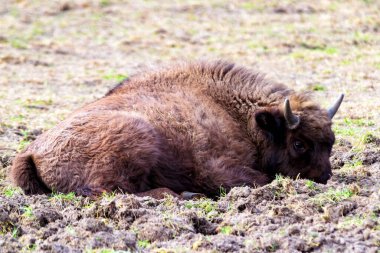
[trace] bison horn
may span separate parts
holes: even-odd
[[[343,100],[344,96],[344,94],[341,94],[333,106],[329,109],[328,110],[328,115],[330,119],[332,119],[338,110]]]
[[[293,114],[291,109],[289,99],[287,98],[285,99],[284,108],[284,116],[286,120],[288,128],[290,129],[294,129],[298,126],[300,122],[300,118],[296,115]]]

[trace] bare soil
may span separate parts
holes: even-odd
[[[380,252],[380,2],[375,0],[323,1],[158,1],[79,0],[75,1],[21,0],[1,0],[0,8],[0,252],[192,252]],[[260,69],[274,79],[282,82],[297,90],[311,90],[323,106],[329,106],[341,92],[347,96],[334,120],[334,129],[337,139],[331,159],[335,174],[326,186],[306,180],[291,180],[280,176],[269,185],[256,189],[244,187],[236,188],[216,201],[205,199],[183,201],[169,196],[162,200],[125,194],[108,194],[97,200],[93,200],[68,194],[26,196],[10,184],[7,174],[14,156],[40,134],[53,126],[75,109],[102,96],[118,82],[129,75],[145,69],[178,60],[226,58],[244,66]]]

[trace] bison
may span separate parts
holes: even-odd
[[[267,184],[278,174],[295,178],[307,178],[319,183],[326,183],[332,174],[329,158],[335,138],[331,128],[331,121],[343,99],[343,93],[332,107],[327,111],[311,100],[308,92],[296,92],[282,84],[267,79],[263,74],[223,61],[208,62],[202,61],[179,64],[156,71],[136,75],[124,81],[98,100],[82,107],[56,126],[41,135],[14,159],[10,174],[14,184],[22,188],[26,194],[40,194],[54,191],[66,193],[75,192],[80,195],[95,196],[104,191],[119,191],[143,195],[158,189],[175,194],[186,192],[200,193],[210,197],[218,196],[221,188],[228,190],[236,186],[248,186],[255,187]]]

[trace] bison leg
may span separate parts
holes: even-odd
[[[265,174],[261,172],[245,166],[241,166],[230,164],[228,160],[218,159],[220,160],[215,160],[211,163],[209,163],[210,167],[206,169],[201,179],[204,190],[203,190],[208,196],[213,197],[220,195],[221,187],[228,192],[231,188],[241,186],[245,186],[258,187],[270,183],[271,179]]]
[[[180,194],[183,199],[186,200],[198,199],[206,197],[207,196],[201,193],[197,193],[185,191]]]
[[[163,199],[167,196],[171,196],[175,197],[179,199],[188,200],[193,199],[197,199],[201,198],[206,197],[205,195],[201,193],[197,193],[189,192],[185,191],[180,194],[178,194],[168,188],[162,187],[163,188],[158,188],[143,192],[139,193],[135,193],[136,196],[143,197],[147,196],[152,197],[156,199]]]
[[[135,193],[136,196],[143,197],[147,196],[152,197],[156,199],[163,199],[167,196],[172,196],[181,199],[181,196],[176,193],[168,188],[167,188],[161,187],[163,188],[158,188],[154,189],[139,193]]]
[[[105,193],[108,192],[106,189],[99,187],[81,186],[83,187],[80,187],[75,191],[76,195],[85,196],[83,197],[88,197],[91,199],[95,199],[101,196]]]
[[[259,171],[246,167],[239,167],[235,168],[229,168],[225,170],[223,175],[218,175],[219,185],[224,186],[228,189],[239,186],[248,186],[257,187],[262,186],[267,184],[271,181],[269,177],[263,173]]]
[[[113,111],[95,111],[90,113],[79,114],[65,122],[63,129],[58,128],[50,134],[49,138],[39,140],[42,144],[35,148],[37,154],[36,164],[38,164],[43,182],[60,192],[76,192],[80,195],[89,196],[95,196],[101,194],[103,190],[110,191],[118,190],[132,193],[144,191],[148,189],[147,177],[152,169],[156,164],[160,155],[160,138],[154,127],[142,117],[136,114]],[[51,151],[47,152],[41,152],[39,146]]]

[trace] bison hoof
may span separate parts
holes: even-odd
[[[107,192],[104,188],[96,187],[94,187],[84,186],[79,188],[74,192],[78,195],[91,198],[91,199],[95,199],[101,196],[106,192]]]
[[[198,199],[202,198],[206,198],[206,196],[204,194],[200,193],[196,193],[184,191],[180,194],[183,199],[186,200]]]

